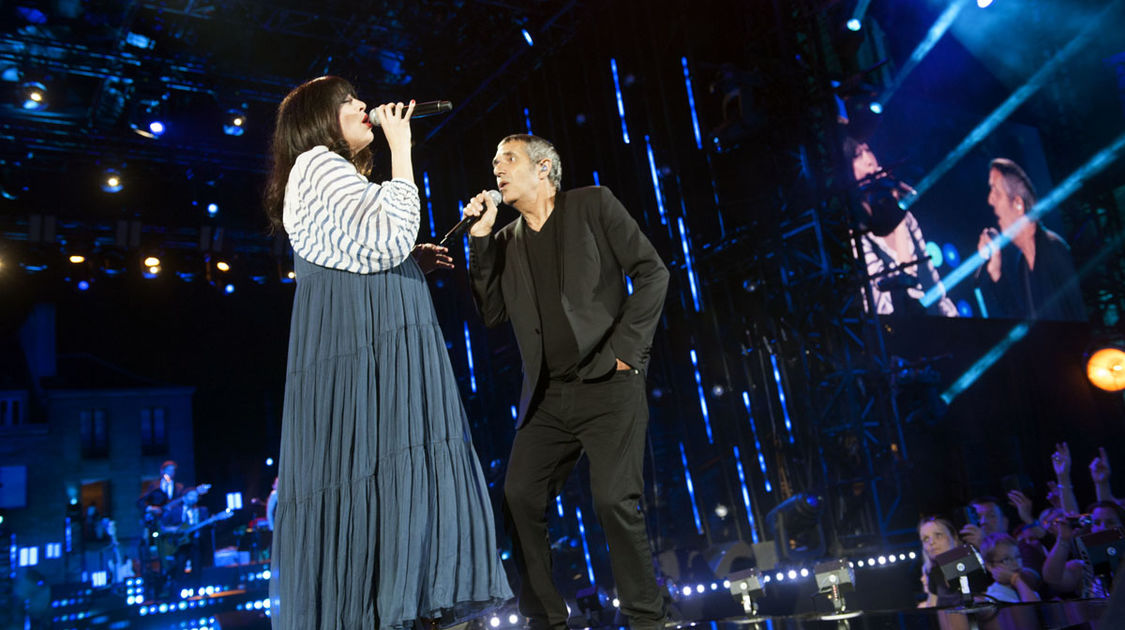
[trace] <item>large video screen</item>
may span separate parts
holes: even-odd
[[[996,3],[996,7],[959,16],[904,78],[904,65],[882,61],[896,56],[877,45],[864,80],[874,85],[870,100],[850,99],[841,146],[845,167],[850,163],[858,234],[856,253],[869,275],[865,287],[868,308],[880,314],[1086,321],[1090,308],[1083,298],[1087,253],[1073,247],[1079,226],[1073,215],[1077,195],[1051,194],[1105,142],[1120,134],[1125,88],[1119,91],[1125,56],[1096,37],[1099,28],[1089,20],[1056,20],[1050,15],[1034,16],[1010,3]],[[890,31],[894,16],[883,16]]]

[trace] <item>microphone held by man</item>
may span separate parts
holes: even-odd
[[[502,201],[502,197],[498,190],[491,190],[477,195],[466,205],[462,219],[444,235],[438,245],[445,247],[448,243],[457,238],[467,229],[479,221],[486,221],[485,225],[479,226],[488,230],[476,235],[484,236],[489,232],[496,216],[496,209]],[[485,196],[492,201],[491,208],[485,203]]]

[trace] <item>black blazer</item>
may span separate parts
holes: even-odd
[[[618,358],[636,369],[647,370],[653,334],[660,316],[668,284],[669,271],[636,222],[608,188],[595,186],[557,193],[553,213],[561,222],[557,229],[562,306],[579,348],[578,376],[583,379],[596,378],[612,372]],[[527,227],[522,216],[487,237],[470,237],[469,273],[475,304],[486,326],[493,327],[510,320],[520,349],[524,375],[516,427],[523,425],[537,387],[543,360],[539,313],[524,240]],[[626,295],[625,275],[632,280],[633,294]]]
[[[162,506],[175,499],[184,495],[186,491],[183,483],[173,482],[173,496],[170,500],[161,488],[161,479],[157,479],[155,482],[151,483],[146,491],[137,499],[137,507],[143,510],[148,506]]]

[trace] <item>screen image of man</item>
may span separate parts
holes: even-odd
[[[996,158],[990,163],[988,202],[996,216],[998,228],[987,228],[980,234],[977,251],[988,261],[977,276],[991,317],[1002,317],[1039,320],[1086,321],[1086,316],[1079,285],[1069,247],[1062,237],[1048,229],[1036,220],[1028,220],[1011,235],[1013,247],[997,248],[996,242],[1001,232],[1023,220],[1036,203],[1035,189],[1020,165],[1006,158]]]

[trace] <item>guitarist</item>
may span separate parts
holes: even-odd
[[[191,563],[191,570],[197,575],[202,566],[201,561],[203,555],[200,549],[200,528],[194,527],[208,520],[209,514],[207,508],[199,505],[199,491],[193,487],[184,494],[178,506],[174,505],[164,510],[160,523],[160,555],[166,562],[167,575],[170,581],[174,583],[182,581],[189,560]]]
[[[137,501],[138,508],[144,510],[144,518],[146,526],[151,526],[159,520],[162,514],[164,505],[184,495],[185,491],[183,484],[175,482],[176,462],[169,460],[161,464],[161,477],[150,485]]]

